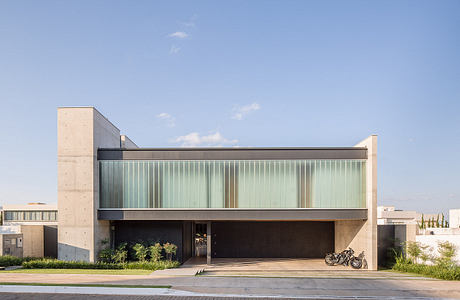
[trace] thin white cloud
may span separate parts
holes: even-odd
[[[169,52],[171,54],[177,54],[181,49],[181,48],[174,45],[172,45]]]
[[[168,113],[164,112],[157,115],[156,116],[157,119],[163,122],[165,122],[168,127],[174,127],[175,125],[175,117],[172,116]]]
[[[226,145],[230,146],[234,146],[238,143],[238,139],[230,139],[224,138],[220,132],[216,132],[212,134],[206,135],[203,136],[196,132],[193,132],[186,135],[177,137],[172,142],[177,143],[182,147],[186,147],[209,146],[214,146],[221,147]]]
[[[176,38],[183,39],[189,36],[187,33],[181,31],[177,31],[177,32],[172,33],[168,36],[171,37]]]
[[[186,27],[190,27],[194,28],[196,25],[196,23],[195,22],[198,17],[195,13],[189,20],[190,21],[185,22],[181,22],[179,23]]]
[[[255,111],[259,110],[261,107],[258,103],[254,102],[254,103],[240,107],[241,106],[236,106],[233,110],[233,112],[232,119],[241,120],[247,115],[252,112]]]

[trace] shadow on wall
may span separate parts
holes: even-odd
[[[90,253],[88,249],[85,249],[69,245],[68,244],[58,243],[58,259],[68,261],[84,261],[89,262],[90,260]]]
[[[349,220],[345,221],[335,221],[335,251],[339,252],[346,249],[350,247],[358,253],[367,249],[361,249],[363,245],[360,245],[360,241],[358,235],[362,228],[365,224],[365,221],[359,220]]]

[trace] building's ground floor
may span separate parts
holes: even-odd
[[[146,242],[175,243],[178,247],[177,258],[181,263],[193,257],[200,257],[207,258],[208,263],[213,259],[228,258],[324,258],[326,253],[340,251],[349,246],[353,247],[357,254],[363,250],[368,260],[373,254],[373,249],[369,249],[368,244],[359,241],[366,239],[362,230],[366,221],[361,220],[339,221],[217,221],[161,221],[124,220],[120,221],[111,221],[111,237],[114,246],[123,242],[133,243],[141,241]]]

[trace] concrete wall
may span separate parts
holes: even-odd
[[[454,258],[457,263],[460,264],[460,234],[446,234],[442,235],[416,235],[416,241],[423,245],[429,245],[428,252],[435,257],[439,257],[439,252],[437,251],[438,247],[438,243],[441,242],[447,241],[455,245],[456,249],[457,249],[455,258]]]
[[[99,203],[99,177],[97,155],[97,148],[120,148],[120,131],[101,114],[95,109],[91,107],[73,108],[58,108],[58,225],[58,258],[64,260],[93,261],[97,260],[97,254],[101,246],[101,240],[109,238],[109,221],[99,221],[96,216]]]
[[[449,212],[449,227],[452,228],[460,228],[460,209],[450,209]]]
[[[121,135],[120,138],[120,146],[121,148],[130,149],[134,149],[139,147],[129,138],[129,137],[125,135]]]
[[[20,234],[0,234],[0,254],[1,256],[5,255],[9,255],[17,257],[23,257],[23,247],[18,246],[18,238],[22,239],[24,235]]]
[[[26,257],[44,257],[44,230],[43,225],[21,225],[21,232],[23,236],[23,255]]]
[[[368,212],[368,220],[335,221],[335,251],[341,251],[349,247],[353,248],[358,254],[362,251],[365,251],[365,257],[368,263],[369,270],[376,270],[378,266],[377,255],[378,257],[377,248],[377,136],[373,135],[356,145],[356,147],[366,147],[368,150],[368,159],[366,165],[366,201]]]

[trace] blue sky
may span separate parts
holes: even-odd
[[[378,182],[379,205],[394,205],[402,209],[414,209],[428,213],[441,211],[460,206],[460,1],[124,1],[0,1],[0,129],[0,204],[36,201],[56,202],[56,107],[61,106],[95,106],[140,146],[203,146],[207,145],[246,146],[352,146],[372,133],[379,134]]]

